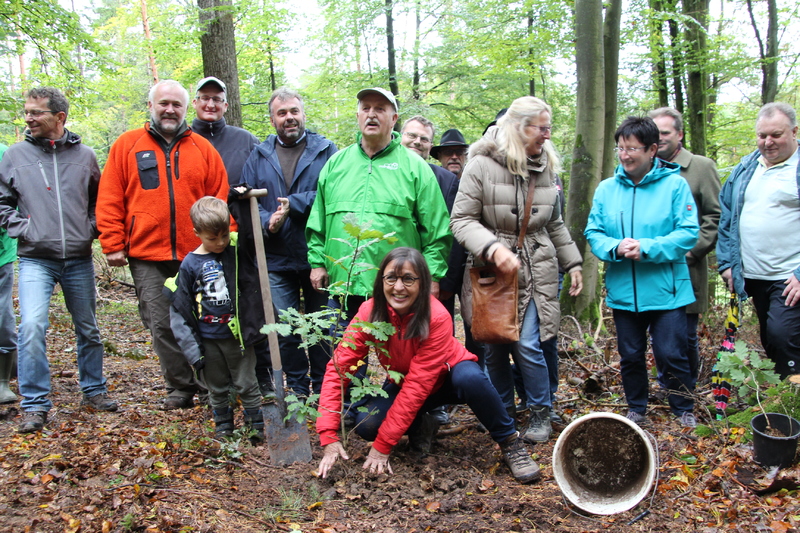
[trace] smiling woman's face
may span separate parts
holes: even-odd
[[[538,116],[531,121],[524,129],[526,155],[531,156],[537,156],[542,153],[545,141],[550,138],[551,116],[547,111],[541,111]]]
[[[419,295],[420,289],[420,284],[419,275],[409,261],[397,267],[396,261],[390,261],[384,270],[383,277],[383,290],[388,304],[401,316],[408,314]],[[408,286],[404,283],[404,279],[409,280],[415,278],[413,282]],[[388,283],[387,278],[396,278],[394,283]]]

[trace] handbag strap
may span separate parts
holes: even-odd
[[[524,214],[521,228],[520,229],[517,244],[517,249],[522,250],[523,248],[524,240],[527,230],[532,209],[535,186],[533,179],[529,179],[529,184],[524,209]]]

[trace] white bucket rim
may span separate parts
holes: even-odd
[[[589,513],[599,515],[607,515],[616,514],[630,510],[646,497],[651,489],[656,478],[657,463],[655,451],[648,435],[640,426],[623,416],[608,412],[595,412],[583,416],[573,421],[563,430],[558,439],[553,450],[552,459],[553,474],[562,493],[573,505]],[[648,457],[647,473],[644,482],[636,493],[625,498],[620,498],[617,502],[607,498],[608,501],[590,501],[571,486],[567,479],[562,462],[563,449],[566,445],[571,434],[577,427],[592,419],[610,419],[621,422],[633,430],[640,438],[644,442]]]

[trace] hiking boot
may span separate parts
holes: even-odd
[[[625,417],[629,420],[635,423],[640,426],[644,426],[648,424],[648,421],[645,415],[631,410],[629,410]]]
[[[430,410],[428,414],[432,415],[440,425],[444,425],[449,423],[450,419],[449,420],[449,415],[446,409],[446,406],[441,406]]]
[[[539,467],[531,457],[529,452],[523,440],[519,435],[518,431],[499,444],[503,457],[513,476],[519,482],[525,484],[538,481],[540,477],[540,471]]]
[[[109,398],[108,393],[103,393],[89,397],[84,394],[81,405],[97,411],[108,411],[110,412],[117,411],[118,407],[117,403]]]
[[[233,433],[234,429],[233,410],[229,407],[222,409],[214,409],[213,413],[215,428],[215,437],[218,439],[222,439],[226,437],[230,437]]]
[[[254,435],[250,437],[250,442],[255,445],[264,441],[265,437],[264,432],[265,426],[263,414],[260,408],[254,408],[250,409],[244,409],[244,421],[245,425],[250,427],[255,433]]]
[[[174,395],[170,395],[163,400],[162,407],[163,410],[167,410],[186,409],[194,407],[194,403],[191,397],[178,396]]]
[[[435,416],[429,413],[422,414],[420,422],[414,430],[408,434],[409,440],[409,448],[412,452],[424,455],[429,454],[438,431],[439,424]]]
[[[697,420],[695,416],[692,412],[689,411],[681,413],[679,417],[680,422],[683,427],[690,428],[696,428],[697,424]]]
[[[551,409],[550,412],[550,421],[552,424],[561,425],[565,425],[565,423],[562,417],[555,411]]]
[[[23,415],[23,419],[18,429],[18,433],[29,433],[42,430],[46,421],[47,415],[47,411],[26,411]]]
[[[530,443],[538,443],[547,442],[551,436],[552,428],[550,418],[550,409],[546,406],[535,406],[530,408],[530,418],[526,429],[522,436],[523,441]]]

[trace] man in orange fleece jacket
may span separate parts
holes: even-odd
[[[111,148],[100,182],[96,213],[102,248],[111,267],[129,265],[136,289],[142,321],[152,334],[154,347],[166,382],[167,394],[163,404],[164,409],[192,408],[194,394],[205,392],[176,342],[170,327],[169,302],[162,294],[164,280],[177,274],[181,260],[201,243],[193,231],[189,211],[194,202],[204,196],[215,196],[226,201],[229,188],[224,164],[219,154],[207,140],[191,131],[185,120],[189,96],[185,88],[174,80],[164,80],[151,87],[148,102],[151,119],[143,128],[129,131],[120,136]]]

